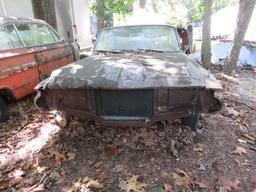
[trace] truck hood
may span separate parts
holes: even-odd
[[[198,64],[181,52],[175,53],[146,53],[142,54],[136,53],[112,54],[104,55],[94,55],[75,62],[52,72],[51,76],[45,81],[38,85],[36,88],[42,87],[52,89],[85,88],[117,89],[136,89],[161,88],[173,88],[196,87],[203,87],[209,89],[222,89],[222,88],[218,81],[207,71]]]

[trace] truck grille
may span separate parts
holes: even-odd
[[[154,90],[95,90],[96,111],[98,116],[100,116],[106,120],[145,120],[153,115],[153,98]]]

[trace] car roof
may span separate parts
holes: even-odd
[[[149,26],[162,26],[176,28],[175,26],[164,24],[141,24],[137,25],[125,25],[121,26],[107,27],[102,30],[108,29],[123,28],[130,27],[134,27]]]
[[[8,17],[0,17],[0,25],[8,24],[13,23],[33,23],[44,24],[48,24],[44,21],[39,19],[37,19],[26,17],[14,17],[10,16]]]

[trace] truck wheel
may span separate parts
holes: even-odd
[[[6,102],[5,102],[3,98],[0,97],[0,123],[7,121],[9,116],[8,111],[8,106]]]
[[[192,114],[187,117],[183,118],[182,121],[183,125],[188,126],[193,130],[191,131],[195,131],[195,133],[198,128],[199,124],[199,120],[200,114],[199,112],[196,112]]]

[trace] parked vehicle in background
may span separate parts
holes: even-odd
[[[181,51],[180,38],[176,28],[166,25],[144,25],[140,26],[130,26],[107,28],[100,33],[94,47],[94,55],[78,61],[54,71],[49,78],[40,83],[36,88],[46,100],[47,106],[53,109],[64,111],[68,114],[76,115],[93,120],[99,124],[104,125],[131,126],[150,126],[160,121],[182,119],[185,125],[190,126],[193,130],[197,130],[200,112],[211,113],[220,110],[222,105],[219,100],[215,97],[214,92],[222,89],[220,84],[211,74]],[[185,47],[185,38],[183,44]]]
[[[77,42],[79,45],[81,50],[87,50],[92,48],[92,36],[90,32],[90,18],[89,14],[90,10],[89,5],[89,1],[85,0],[54,0],[56,16],[57,24],[57,28],[59,32],[65,39],[66,40],[70,42]]]
[[[33,92],[35,85],[50,75],[52,71],[79,59],[79,52],[77,44],[64,42],[58,34],[50,25],[43,21],[29,18],[4,17],[0,17],[0,96],[0,123],[8,119],[8,103],[19,99]]]

